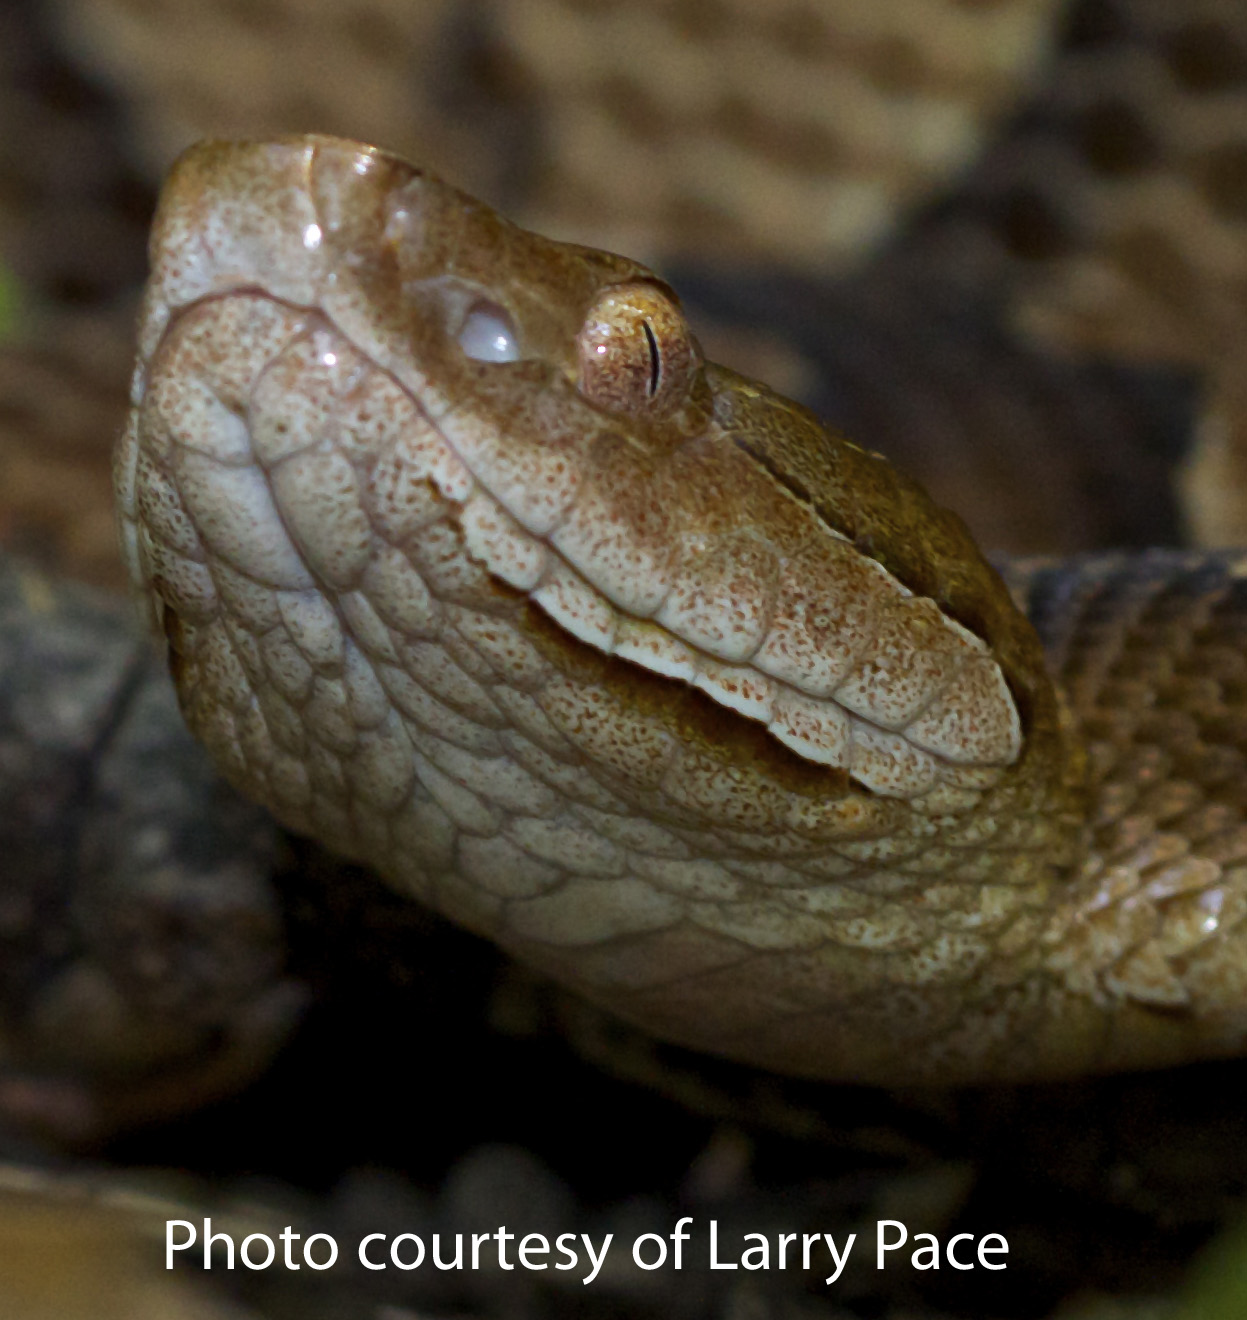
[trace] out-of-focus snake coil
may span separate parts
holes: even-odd
[[[229,778],[294,829],[311,834],[633,1022],[685,1044],[798,1074],[876,1082],[1038,1077],[1236,1052],[1247,1041],[1247,588],[1235,557],[1148,555],[991,569],[960,524],[896,470],[758,384],[703,361],[670,289],[630,260],[542,239],[392,155],[335,138],[195,147],[173,171],[157,217],[129,422],[115,458],[127,565],[164,632],[185,715]]]

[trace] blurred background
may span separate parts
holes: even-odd
[[[1237,407],[1219,365],[1241,332],[1247,273],[1247,39],[1239,0],[645,0],[624,6],[581,0],[8,0],[0,8],[0,308],[10,345],[0,364],[0,537],[99,582],[116,581],[103,464],[129,354],[128,331],[155,189],[176,154],[196,138],[318,131],[360,138],[410,156],[535,229],[649,260],[683,291],[708,353],[807,401],[861,443],[894,455],[964,514],[991,549],[1045,551],[1173,541],[1181,532],[1169,478],[1198,416]]]
[[[67,576],[118,588],[108,458],[125,402],[147,227],[162,175],[196,138],[318,131],[359,138],[410,156],[534,229],[646,259],[680,290],[708,354],[803,400],[863,445],[888,453],[964,516],[989,549],[1031,554],[1244,538],[1237,498],[1247,392],[1247,0],[162,0],[0,0],[0,545]],[[312,1010],[270,1074],[230,1100],[299,1017],[287,1002],[238,1072],[178,1091],[109,1091],[99,1126],[73,1140],[69,1089],[0,1081],[0,1113],[46,1120],[36,1138],[0,1122],[0,1153],[63,1170],[51,1183],[0,1185],[0,1302],[7,1317],[228,1315],[405,1318],[419,1314],[907,1317],[1215,1315],[1219,1300],[1172,1301],[1193,1251],[1236,1213],[1247,1185],[1241,1065],[958,1098],[806,1093],[792,1102],[763,1077],[707,1076],[701,1064],[614,1040],[580,1045],[635,1081],[615,1084],[565,1050],[563,1013],[472,942],[430,924],[359,876],[287,843],[273,846],[291,968]],[[477,1281],[467,1292],[362,1280],[232,1281],[234,1295],[186,1296],[131,1257],[179,1196],[254,1225],[304,1221],[336,1231],[500,1223],[500,1210],[581,1230],[642,1231],[686,1211],[841,1230],[886,1214],[939,1231],[968,1225],[1009,1234],[1018,1267],[995,1289],[861,1272],[840,1295],[705,1285],[665,1291],[637,1276],[591,1297]],[[138,1165],[193,1170],[198,1181],[134,1190]],[[701,1114],[655,1097],[655,1081]]]

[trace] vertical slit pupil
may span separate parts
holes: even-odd
[[[661,364],[661,356],[656,337],[649,321],[642,321],[650,355],[650,374],[648,386],[648,394],[651,399],[657,394],[660,382]]]

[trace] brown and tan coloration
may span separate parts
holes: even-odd
[[[959,523],[881,459],[826,431],[809,412],[701,359],[670,291],[634,261],[529,235],[441,181],[375,149],[333,138],[198,146],[174,170],[157,219],[129,422],[115,467],[127,561],[167,638],[186,716],[228,775],[294,829],[309,832],[630,1020],[676,1041],[804,1075],[882,1082],[1034,1077],[1237,1051],[1247,1036],[1241,973],[1247,845],[1237,743],[1208,770],[1193,770],[1222,696],[1241,724],[1247,668],[1235,646],[1234,565],[1191,601],[1189,626],[1171,636],[1148,615],[1144,587],[1091,626],[1090,663],[1071,675],[1072,718],[1048,674],[1038,636]],[[1176,679],[1204,663],[1204,637],[1219,696]],[[1062,653],[1087,658],[1081,634]],[[1143,626],[1161,634],[1137,653]]]
[[[322,131],[387,142],[433,163],[540,229],[658,258],[695,253],[734,260],[765,258],[827,270],[858,257],[894,227],[900,213],[970,165],[1025,91],[1038,85],[1054,42],[1063,0],[790,0],[763,6],[751,0],[644,0],[621,8],[577,0],[487,0],[467,6],[446,0],[361,0],[309,10],[262,2],[246,8],[163,0],[137,7],[121,0],[52,0],[67,42],[96,76],[128,91],[139,150],[159,169],[198,138]]]
[[[107,455],[84,444],[69,486],[42,466],[49,442],[64,451],[63,389],[92,409],[83,437],[112,436],[125,403],[69,328],[87,309],[130,354],[131,309],[105,302],[138,276],[147,192],[193,139],[319,130],[388,144],[428,163],[530,227],[643,256],[665,270],[726,257],[711,282],[719,291],[765,276],[764,306],[728,304],[720,333],[698,312],[716,358],[816,405],[893,457],[962,513],[986,547],[1040,553],[1171,540],[1163,492],[1179,425],[1149,394],[1102,379],[1081,354],[1064,364],[968,321],[931,316],[931,283],[949,277],[1012,309],[1031,274],[1054,329],[1079,331],[1062,289],[1112,287],[1121,314],[1102,324],[1130,344],[1143,326],[1179,326],[1180,357],[1216,369],[1230,343],[1224,314],[1234,312],[1233,205],[1247,11],[1237,0],[1068,0],[793,0],[760,6],[735,0],[648,0],[619,9],[578,1],[355,0],[317,8],[272,4],[43,0],[5,18],[0,63],[9,70],[10,186],[0,188],[0,249],[30,289],[68,311],[39,345],[40,390],[24,389],[28,357],[0,380],[0,448],[14,453],[16,507],[0,529],[5,544],[72,573],[119,581],[115,555],[77,525],[84,498],[106,521]],[[1227,503],[1218,473],[1235,466],[1232,438],[1242,427],[1231,359],[1208,409],[1204,461],[1193,470],[1194,509],[1210,504],[1217,538],[1242,512]],[[816,272],[856,270],[862,278],[826,309],[814,356],[798,310]],[[806,272],[791,295],[773,284],[778,263]],[[1100,261],[1121,229],[1131,262]],[[940,242],[917,244],[935,201]],[[885,268],[899,254],[904,270],[899,290]],[[1096,337],[1108,358],[1121,350],[1108,333]],[[71,64],[85,72],[75,103]],[[1124,297],[1135,277],[1148,297]]]

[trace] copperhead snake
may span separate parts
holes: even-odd
[[[1247,778],[1247,593],[1236,556],[1159,555],[990,567],[959,522],[888,464],[761,385],[703,361],[673,292],[635,261],[534,236],[398,157],[344,140],[312,137],[194,147],[173,171],[156,220],[129,419],[114,465],[127,566],[167,644],[186,719],[230,779],[294,830],[309,833],[630,1021],[670,1040],[798,1075],[881,1083],[1039,1078],[1238,1052],[1247,1038]]]

